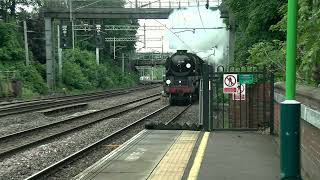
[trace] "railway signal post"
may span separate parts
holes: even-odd
[[[298,0],[288,0],[288,13],[287,36],[287,43],[286,66],[286,100],[281,103],[281,122],[280,137],[281,141],[280,148],[280,162],[281,172],[280,176],[281,180],[301,180],[300,149],[300,120],[301,106],[300,102],[295,100],[296,88],[296,74],[297,34],[297,24],[298,4]]]

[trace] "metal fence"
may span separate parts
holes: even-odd
[[[227,67],[221,66],[216,67],[209,67],[209,94],[208,96],[209,100],[208,104],[209,108],[208,110],[209,118],[209,129],[214,130],[234,129],[239,130],[254,130],[270,128],[270,132],[273,132],[273,121],[274,117],[273,115],[274,83],[274,74],[271,69],[253,67],[235,67],[231,66]],[[243,96],[236,97],[232,94],[226,94],[223,92],[224,74],[233,74],[237,76],[238,83],[240,86],[239,77],[243,75],[253,77],[253,82],[245,85],[245,92]],[[206,107],[206,104],[202,105]]]

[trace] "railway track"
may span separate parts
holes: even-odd
[[[179,117],[192,106],[190,103],[189,105],[180,111],[177,115],[173,117],[168,121],[164,124],[167,125],[171,123],[173,123],[178,120]]]
[[[101,92],[93,93],[76,95],[74,96],[69,96],[54,98],[50,98],[39,100],[34,100],[22,102],[18,103],[8,104],[2,107],[0,107],[0,117],[17,114],[22,113],[30,112],[40,110],[57,107],[67,105],[85,102],[114,96],[121,95],[140,90],[144,90],[154,88],[159,86],[157,85],[149,85],[151,86],[146,86],[138,87],[127,89],[123,89]]]
[[[117,116],[135,109],[146,105],[159,100],[161,98],[157,97],[161,94],[155,94],[150,96],[142,98],[104,109],[79,116],[74,117],[49,124],[25,130],[0,137],[0,144],[2,145],[0,148],[0,157],[9,155],[17,152],[24,149],[34,146],[43,142],[63,135],[89,126],[107,119]],[[126,107],[126,106],[141,102],[143,103],[132,107]],[[101,115],[108,112],[110,113],[106,116],[98,117],[94,117]],[[21,142],[21,138],[26,139]]]
[[[51,174],[55,172],[60,168],[68,165],[84,156],[95,149],[101,146],[102,145],[108,144],[107,142],[113,139],[121,134],[126,132],[142,123],[154,116],[166,110],[171,106],[167,105],[139,119],[123,128],[122,128],[103,138],[72,154],[65,158],[57,162],[38,172],[25,179],[27,180],[31,180],[44,178]],[[190,106],[186,107],[181,111],[177,114],[176,114],[168,121],[165,123],[171,123],[178,119]]]

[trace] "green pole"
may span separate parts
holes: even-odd
[[[289,100],[295,100],[295,96],[296,90],[295,92],[296,86],[296,58],[297,50],[296,52],[297,44],[297,24],[298,4],[298,0],[289,0],[288,3],[288,9],[287,40],[287,49],[286,60],[287,58],[286,65],[286,99]]]
[[[280,176],[281,180],[301,180],[300,149],[300,122],[301,104],[295,100],[296,88],[296,72],[297,40],[297,26],[298,4],[298,0],[288,0],[288,7],[287,42],[286,67],[286,100],[281,103],[280,142],[280,164],[281,172]]]

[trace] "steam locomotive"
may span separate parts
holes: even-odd
[[[170,104],[191,103],[197,99],[199,91],[200,78],[202,74],[202,64],[205,62],[195,54],[186,52],[188,50],[179,50],[170,57],[168,57],[165,64],[166,72],[164,79],[164,92],[169,96],[169,100]]]

